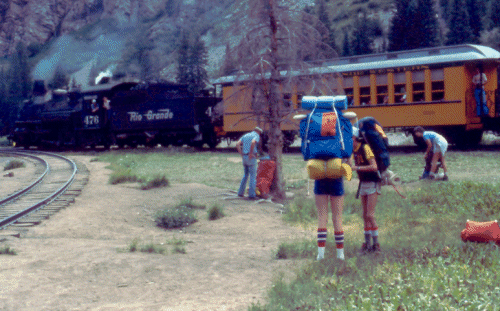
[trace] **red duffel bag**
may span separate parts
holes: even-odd
[[[257,193],[260,197],[267,198],[270,191],[270,188],[272,184],[276,167],[275,161],[271,160],[260,160],[257,171],[256,186]]]
[[[465,242],[470,241],[475,242],[486,243],[492,241],[500,246],[500,228],[497,221],[479,222],[467,220],[466,227],[461,233],[461,239]]]

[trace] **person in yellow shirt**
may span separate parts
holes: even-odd
[[[375,157],[371,148],[360,135],[359,130],[353,126],[353,154],[350,163],[353,171],[357,172],[360,182],[357,196],[361,197],[361,201],[363,209],[364,231],[365,241],[362,245],[361,251],[364,255],[369,252],[380,252],[380,246],[378,240],[378,227],[375,218],[375,209],[379,195],[381,195],[381,178],[378,169]]]

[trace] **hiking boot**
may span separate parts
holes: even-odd
[[[363,243],[360,251],[361,255],[365,255],[369,253],[371,251],[371,247],[370,247],[365,243]]]
[[[375,245],[374,243],[371,249],[372,252],[379,253],[381,252],[380,244],[379,243],[375,243]]]

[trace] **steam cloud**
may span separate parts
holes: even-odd
[[[126,38],[118,33],[99,34],[92,42],[78,40],[69,35],[63,35],[54,42],[47,57],[41,60],[35,67],[32,74],[33,80],[43,80],[48,81],[53,78],[55,72],[58,67],[64,72],[68,74],[72,74],[72,79],[78,84],[84,86],[88,84],[92,67],[103,68],[119,60],[123,50]],[[114,67],[107,67],[110,70]]]

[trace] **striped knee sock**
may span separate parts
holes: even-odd
[[[371,233],[373,241],[373,245],[374,244],[378,243],[378,227],[374,227],[373,229],[372,227]]]
[[[334,233],[337,252],[337,258],[340,259],[344,260],[344,232],[342,231],[335,231]]]
[[[371,241],[372,235],[372,233],[371,228],[365,227],[364,230],[365,242],[367,246],[369,246]]]
[[[318,254],[317,259],[319,260],[324,258],[324,253],[326,244],[327,234],[327,229],[325,228],[318,228],[317,233]]]

